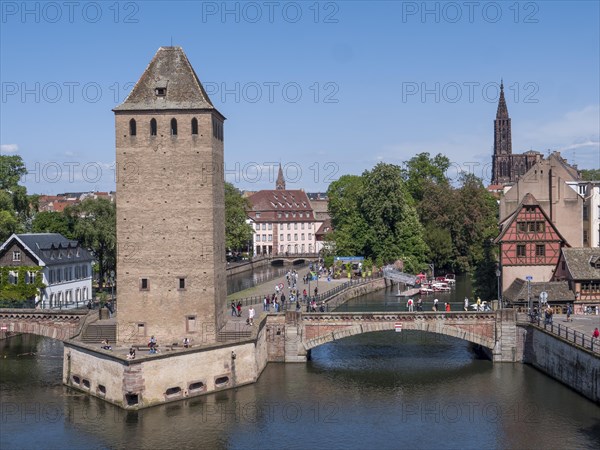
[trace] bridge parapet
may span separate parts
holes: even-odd
[[[496,312],[460,312],[420,312],[416,313],[386,312],[297,313],[293,320],[286,320],[286,361],[304,361],[308,351],[320,345],[354,335],[377,331],[406,330],[416,330],[450,336],[469,341],[487,348],[495,361],[512,360],[514,353],[507,349],[515,343],[511,334],[508,344],[503,346],[501,340],[502,334],[509,336],[507,327],[515,326],[514,316],[505,317]],[[293,343],[287,340],[290,336],[294,336]],[[503,333],[498,329],[502,327]]]
[[[71,310],[59,311],[31,309],[0,309],[0,330],[5,332],[34,334],[48,337],[64,341],[70,339],[78,334],[83,323],[88,314],[88,311],[75,311]]]

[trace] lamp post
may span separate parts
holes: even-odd
[[[500,267],[498,266],[496,270],[497,284],[497,293],[500,310],[501,309],[503,308],[503,305],[501,295],[501,291],[500,278],[502,273]]]
[[[115,274],[114,270],[111,270],[110,274],[111,290],[111,300],[114,304],[114,292]]]

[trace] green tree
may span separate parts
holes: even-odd
[[[47,211],[43,211],[36,214],[33,219],[31,227],[33,233],[59,233],[68,238],[69,239],[75,239],[74,231],[75,217],[64,214],[60,212]]]
[[[12,156],[0,155],[0,190],[11,190],[18,185],[20,180],[27,172],[25,165],[21,157],[17,155]]]
[[[31,216],[30,200],[27,195],[26,188],[18,184],[22,176],[27,173],[25,166],[20,156],[8,156],[0,155],[0,240],[4,241],[13,233],[21,232],[26,229]]]
[[[88,198],[78,205],[66,208],[65,212],[74,223],[73,236],[85,247],[90,250],[98,262],[99,270],[99,287],[101,290],[105,278],[108,273],[116,268],[116,208],[114,203],[107,199],[102,198],[94,199]]]
[[[238,189],[234,187],[231,183],[225,182],[225,240],[226,248],[231,250],[240,251],[245,250],[248,242],[252,240],[252,226],[246,222],[247,216],[246,211],[251,207],[248,199],[243,197]]]
[[[403,259],[407,270],[416,271],[426,261],[429,250],[423,239],[423,231],[411,198],[405,187],[400,167],[388,164],[380,163],[370,171],[366,171],[360,176],[345,175],[330,185],[328,192],[330,213],[334,230],[333,237],[338,255],[358,255],[372,258],[379,263]]]
[[[450,166],[450,162],[448,158],[441,154],[437,154],[435,157],[431,158],[429,153],[424,152],[415,156],[405,163],[405,167],[402,172],[403,179],[404,179],[409,193],[416,202],[420,202],[425,196],[428,191],[427,186],[433,184],[449,187],[449,181],[446,175],[446,172]]]
[[[584,169],[582,170],[581,171],[581,179],[585,181],[596,181],[600,180],[600,169]]]
[[[333,232],[328,236],[328,240],[335,242],[335,251],[337,255],[347,256],[362,255],[368,242],[374,239],[365,219],[361,213],[360,206],[362,193],[364,186],[362,177],[353,175],[345,175],[331,183],[328,189],[328,209],[332,219]]]

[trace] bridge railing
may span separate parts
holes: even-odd
[[[537,326],[555,335],[584,348],[592,351],[593,353],[600,354],[600,339],[588,336],[581,332],[560,324],[548,323],[544,322],[543,325],[538,318]]]
[[[319,304],[334,296],[342,291],[354,286],[362,284],[381,278],[381,274],[376,274],[376,275],[369,277],[353,279],[343,283],[323,293],[320,293],[316,295],[307,295],[307,302],[308,303],[314,300]],[[265,296],[263,295],[256,295],[233,301],[236,305],[239,301],[243,307],[262,304]],[[286,301],[281,305],[281,313],[289,309],[295,309],[295,302],[290,302],[288,297],[286,297]],[[299,300],[304,304],[304,297],[300,295]],[[326,311],[328,311],[329,307],[326,303]],[[229,303],[228,309],[230,307],[231,301]]]

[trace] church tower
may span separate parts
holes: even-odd
[[[503,184],[511,181],[512,151],[511,124],[511,120],[508,113],[503,87],[503,82],[500,83],[500,94],[496,118],[494,122],[494,148],[492,174],[492,179],[491,184]]]
[[[224,189],[223,166],[224,157],[223,130],[224,116],[214,107],[181,47],[160,47],[125,101],[115,109],[117,182],[117,267],[118,289],[117,339],[120,344],[146,343],[153,334],[159,343],[170,344],[188,336],[195,344],[216,342],[216,333],[224,323],[226,295],[226,270],[224,258]]]
[[[285,190],[286,188],[285,180],[282,168],[280,162],[279,166],[278,175],[276,182],[276,190]]]

